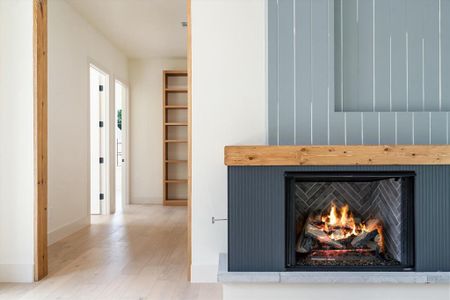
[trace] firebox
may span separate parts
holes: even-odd
[[[410,171],[394,172],[286,172],[286,269],[293,271],[413,271],[415,266],[414,243],[414,185],[415,173]]]

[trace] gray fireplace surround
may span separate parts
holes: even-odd
[[[450,283],[450,166],[442,165],[423,165],[419,166],[254,166],[228,166],[228,253],[220,256],[219,282],[288,282],[311,283],[327,282],[406,283]],[[290,172],[320,172],[318,171],[347,172],[381,171],[385,172],[404,171],[415,172],[414,209],[415,235],[415,267],[412,271],[398,272],[308,272],[288,271],[286,267],[285,190],[285,173]]]

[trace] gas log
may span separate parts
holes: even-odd
[[[334,248],[341,249],[345,247],[340,243],[339,242],[332,239],[321,229],[311,224],[307,224],[305,228],[305,235],[312,238],[317,240],[318,241],[323,244],[325,244]]]
[[[351,241],[351,245],[355,248],[362,248],[364,247],[378,235],[378,233],[377,229],[375,229],[369,232],[364,232],[357,236]]]
[[[301,232],[297,231],[298,238],[296,247],[296,251],[303,254],[310,253],[315,250],[325,249],[338,250],[365,249],[369,251],[373,251],[378,253],[382,252],[382,244],[381,239],[382,227],[381,222],[377,219],[371,219],[364,223],[355,222],[353,218],[351,222],[329,222],[329,218],[324,218],[319,214],[311,214],[305,219],[301,220],[302,227]]]

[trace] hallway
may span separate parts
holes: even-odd
[[[123,214],[108,216],[92,216],[92,225],[49,247],[49,276],[41,282],[32,284],[0,284],[0,299],[163,299],[210,300],[221,299],[221,287],[217,284],[190,284],[187,280],[187,248],[186,207],[165,207],[157,205],[134,205],[126,208]]]

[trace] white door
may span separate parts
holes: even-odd
[[[125,84],[118,80],[115,80],[115,112],[116,120],[115,125],[116,165],[116,198],[116,211],[121,211],[126,204],[128,204],[128,156],[127,158],[128,150],[127,144],[128,138],[128,88]]]
[[[108,76],[91,64],[90,69],[90,153],[91,195],[90,208],[91,214],[101,214],[106,212],[106,193],[107,189],[106,156],[107,153],[106,148],[107,143],[106,134],[106,105],[108,90]]]

